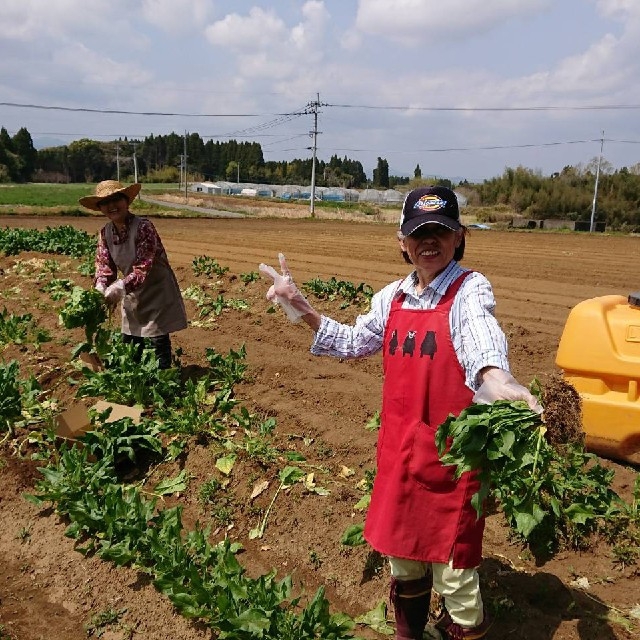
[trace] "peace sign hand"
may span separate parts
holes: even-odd
[[[267,299],[281,306],[289,319],[293,322],[299,322],[300,318],[305,315],[314,311],[306,299],[298,289],[292,278],[286,262],[285,256],[280,252],[278,256],[281,270],[281,275],[272,267],[263,263],[259,264],[259,271],[268,277],[273,278],[273,284],[269,289],[266,295]]]

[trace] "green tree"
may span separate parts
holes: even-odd
[[[83,139],[73,142],[68,146],[69,154],[69,173],[71,182],[96,182],[113,177],[110,167],[106,161],[103,149],[99,143],[88,139]]]
[[[227,181],[237,181],[239,182],[238,178],[239,168],[239,163],[235,161],[230,161],[227,166],[225,172],[225,176]]]
[[[19,171],[18,158],[14,151],[14,147],[13,142],[4,126],[0,130],[0,182],[14,182],[18,181]]]
[[[377,163],[377,168],[373,172],[373,186],[380,188],[389,188],[389,169],[387,160],[386,160],[378,156]]]
[[[14,151],[18,158],[18,181],[23,182],[27,182],[32,180],[36,168],[37,152],[34,147],[31,135],[26,128],[22,127],[12,138],[13,147]]]

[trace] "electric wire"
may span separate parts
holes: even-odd
[[[278,116],[303,115],[305,114],[287,113],[232,113],[210,114],[181,113],[167,112],[157,112],[151,111],[145,112],[111,109],[103,109],[80,107],[67,107],[48,105],[27,104],[6,102],[0,102],[0,106],[45,110],[54,110],[70,112],[81,112],[106,114],[129,115],[152,116],[170,116],[191,118],[238,117],[263,117],[267,115]]]
[[[382,110],[413,111],[456,112],[510,112],[543,111],[571,111],[594,110],[598,111],[607,110],[631,110],[640,109],[640,105],[594,105],[572,106],[542,106],[508,107],[432,107],[408,106],[383,106],[355,104],[335,104],[327,103],[322,106],[338,108],[353,109]]]

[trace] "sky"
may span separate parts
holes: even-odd
[[[629,0],[270,0],[2,0],[0,7],[0,124],[12,135],[26,126],[37,148],[66,144],[79,139],[112,140],[170,133],[197,133],[204,139],[260,142],[266,162],[312,157],[315,136],[317,158],[328,162],[332,155],[360,161],[369,179],[380,157],[388,162],[390,175],[413,176],[418,164],[423,175],[476,182],[502,175],[506,168],[522,166],[548,176],[568,165],[585,167],[602,157],[605,171],[640,164],[640,1]]]

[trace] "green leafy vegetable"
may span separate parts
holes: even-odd
[[[580,547],[603,520],[613,517],[624,503],[610,487],[614,474],[598,464],[595,457],[576,444],[552,447],[545,437],[547,429],[539,415],[533,412],[522,402],[497,401],[492,404],[472,404],[457,417],[449,416],[436,432],[436,444],[443,463],[456,466],[455,477],[467,471],[477,471],[481,489],[471,498],[479,517],[483,512],[485,501],[491,492],[500,504],[510,526],[531,545],[551,551],[564,541],[574,547]]]
[[[61,324],[67,329],[84,328],[86,337],[87,348],[83,350],[89,350],[93,347],[96,340],[96,336],[101,324],[108,318],[108,310],[104,296],[98,291],[94,289],[85,289],[76,285],[59,314]]]

